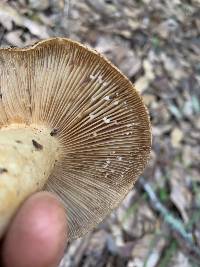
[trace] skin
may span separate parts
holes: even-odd
[[[63,207],[56,197],[49,193],[45,192],[41,192],[33,195],[28,199],[24,203],[19,210],[9,227],[7,233],[2,241],[0,252],[2,264],[0,266],[5,267],[57,267],[63,256],[65,247],[67,242],[67,225],[65,212]]]

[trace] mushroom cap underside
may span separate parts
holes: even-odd
[[[139,94],[128,79],[104,57],[97,52],[78,43],[64,38],[54,38],[37,43],[29,48],[7,48],[0,49],[0,128],[14,123],[18,124],[46,126],[51,129],[50,135],[54,138],[58,138],[62,152],[44,189],[57,194],[66,207],[69,227],[69,238],[73,239],[79,237],[87,232],[98,223],[113,209],[119,205],[133,185],[145,166],[149,156],[151,144],[151,137],[150,122],[147,110]]]

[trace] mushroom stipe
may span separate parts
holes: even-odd
[[[132,188],[136,180],[143,170],[149,157],[151,145],[151,131],[149,115],[141,97],[129,80],[101,54],[74,41],[63,38],[54,38],[42,41],[28,48],[0,48],[0,210],[0,237],[4,234],[10,221],[23,201],[31,194],[37,191],[46,190],[54,193],[62,202],[66,209],[69,228],[69,240],[75,239],[87,233],[106,217],[113,209],[117,207]]]

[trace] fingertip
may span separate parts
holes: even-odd
[[[3,246],[3,262],[6,267],[32,267],[57,266],[62,258],[66,244],[67,226],[66,217],[64,208],[58,199],[48,192],[41,192],[33,195],[23,204],[11,225],[5,238]]]

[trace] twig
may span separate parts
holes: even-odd
[[[182,239],[186,241],[187,245],[187,246],[190,250],[192,252],[200,259],[200,249],[195,245],[192,233],[187,231],[185,228],[184,224],[178,219],[162,204],[149,183],[145,181],[144,177],[140,177],[139,182],[140,185],[147,194],[150,200],[153,210],[157,212],[161,215],[168,226]]]

